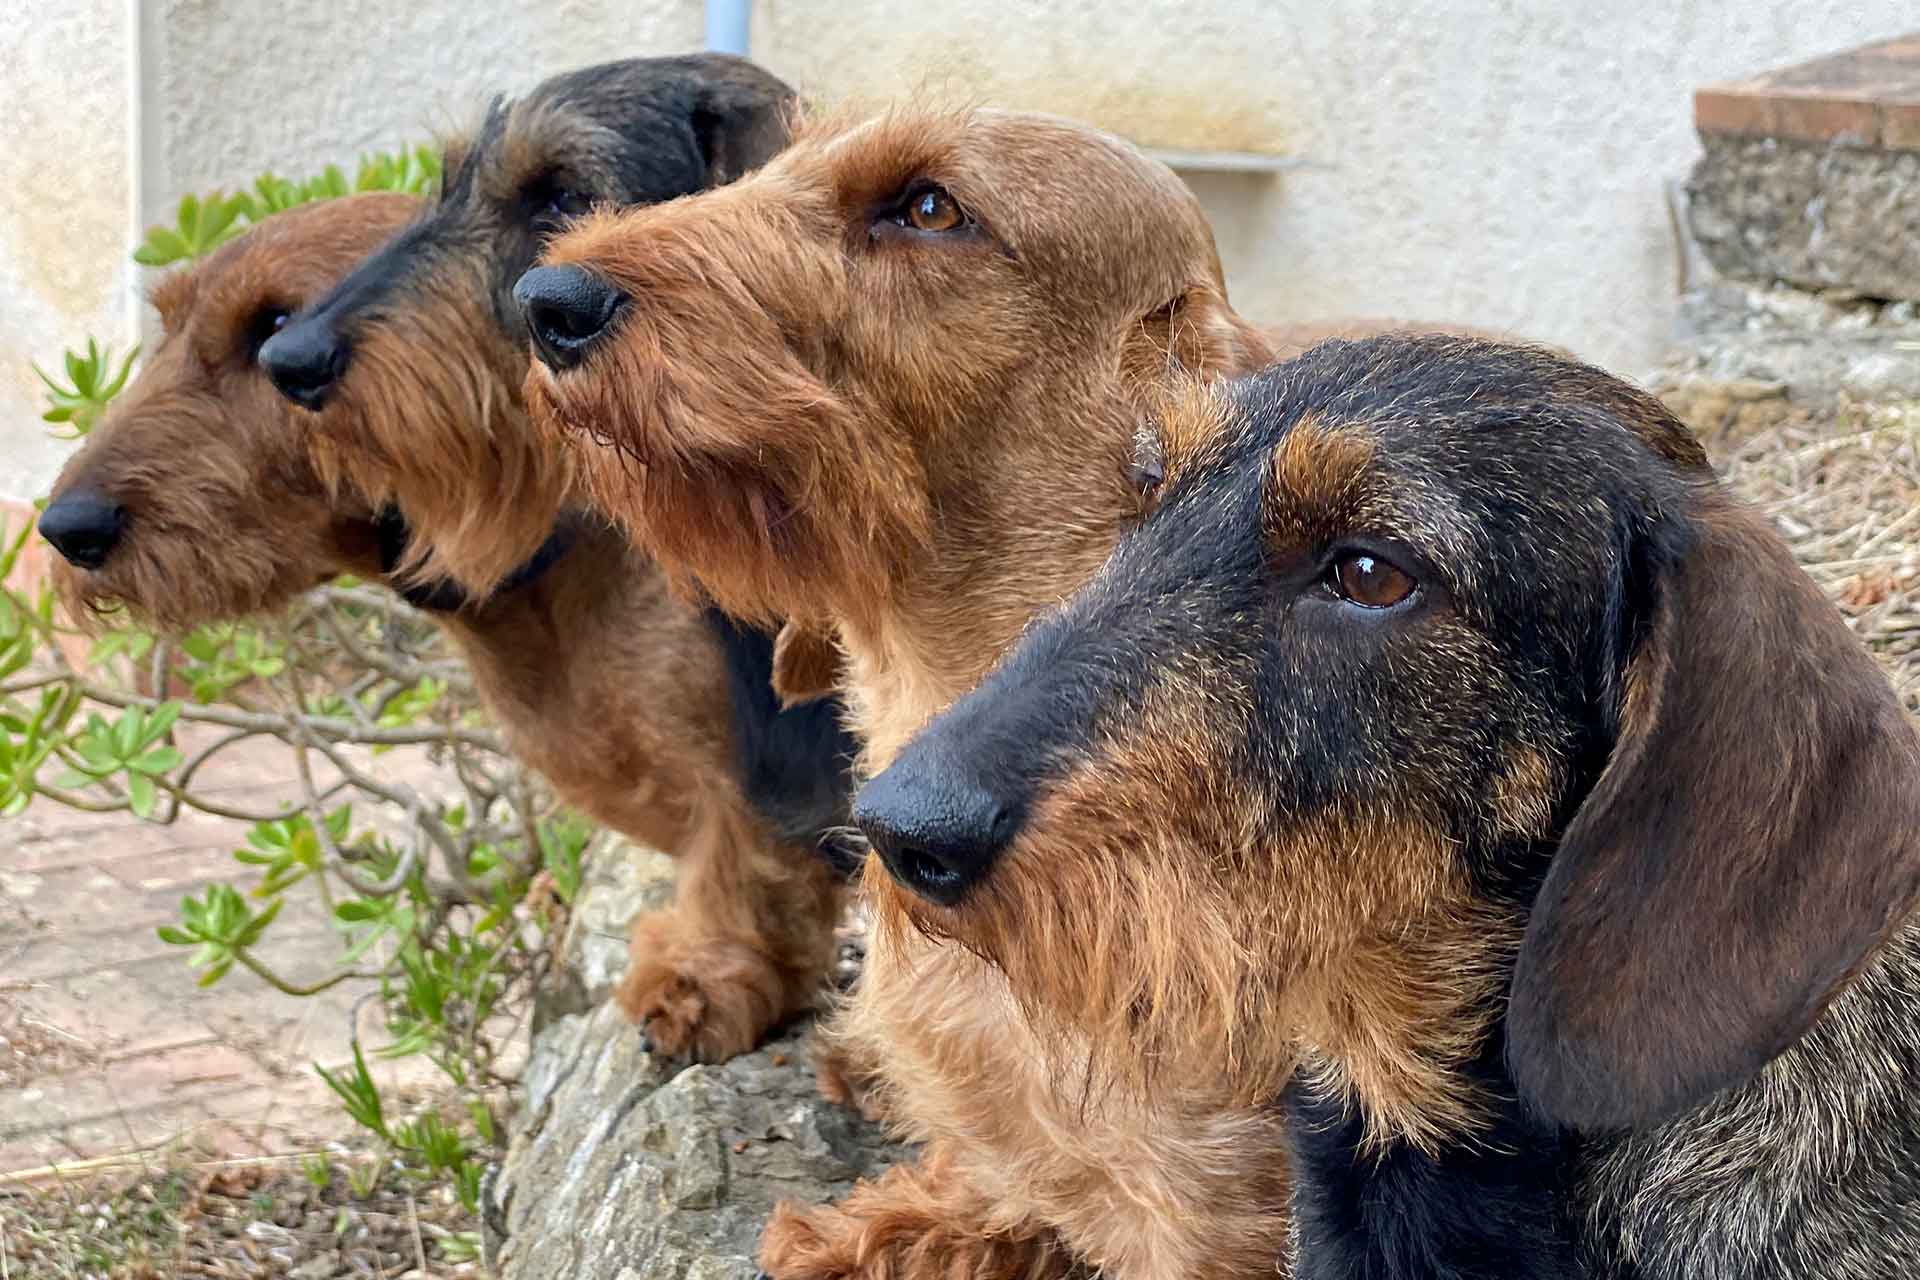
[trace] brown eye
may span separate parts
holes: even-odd
[[[951,231],[961,226],[966,220],[966,216],[959,206],[945,191],[938,188],[927,188],[910,197],[903,213],[907,223],[918,230],[935,233]]]
[[[1369,553],[1362,552],[1344,556],[1334,564],[1329,584],[1338,597],[1365,608],[1382,609],[1396,605],[1407,599],[1415,589],[1416,583],[1411,577],[1387,561]]]

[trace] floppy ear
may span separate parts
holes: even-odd
[[[1122,353],[1122,376],[1131,386],[1158,387],[1175,378],[1212,379],[1250,374],[1266,366],[1272,358],[1272,346],[1260,332],[1237,315],[1218,291],[1209,286],[1194,286],[1140,320],[1128,337]]]
[[[1621,729],[1610,760],[1568,827],[1532,910],[1515,971],[1508,1020],[1508,1060],[1522,1095],[1550,1119],[1586,1130],[1641,1126],[1665,1120],[1750,1077],[1808,1030],[1837,991],[1908,912],[1920,883],[1920,743],[1882,673],[1771,531],[1709,483],[1697,487],[1691,546],[1654,581],[1651,625],[1628,668]]]
[[[788,87],[751,64],[713,56],[713,69],[693,113],[693,131],[707,164],[707,187],[727,184],[763,164],[787,146],[798,111],[797,99]]]
[[[840,657],[838,647],[831,636],[789,620],[778,631],[773,646],[771,683],[783,710],[833,695],[837,686]]]

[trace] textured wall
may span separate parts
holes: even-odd
[[[301,174],[323,163],[466,126],[493,92],[522,90],[559,69],[618,57],[697,49],[702,33],[701,0],[569,0],[532,4],[519,0],[444,0],[398,4],[388,0],[334,0],[321,4],[288,4],[281,0],[139,0],[144,32],[143,134],[150,162],[142,186],[143,207],[150,218],[163,211],[181,190],[229,182],[263,168]]]
[[[1659,359],[1673,323],[1675,268],[1662,182],[1684,175],[1699,149],[1690,124],[1695,86],[1902,32],[1916,24],[1912,0],[1593,0],[1577,5],[1558,0],[1131,0],[959,0],[915,8],[842,0],[759,0],[753,50],[773,68],[825,93],[976,90],[981,98],[1081,115],[1161,146],[1281,148],[1308,162],[1276,178],[1190,175],[1213,216],[1237,305],[1256,319],[1279,321],[1346,313],[1456,320],[1512,329],[1565,345],[1627,372],[1645,372]]]
[[[1285,151],[1306,163],[1277,177],[1192,176],[1213,216],[1238,304],[1271,322],[1346,313],[1476,321],[1560,342],[1631,373],[1657,361],[1672,324],[1674,263],[1661,184],[1685,173],[1698,149],[1689,122],[1693,87],[1896,33],[1913,25],[1912,0],[1684,0],[1659,7],[1628,0],[1341,0],[947,0],[938,6],[862,0],[757,0],[753,54],[821,97],[925,93],[1049,109],[1090,119],[1154,145]],[[25,66],[29,88],[9,127],[28,147],[0,149],[0,176],[10,192],[41,191],[59,212],[10,200],[0,221],[0,471],[0,494],[31,492],[49,476],[23,357],[53,358],[73,338],[114,327],[125,205],[125,4],[141,14],[140,209],[157,218],[182,190],[232,182],[266,166],[293,172],[468,121],[489,89],[523,87],[552,70],[593,59],[696,48],[702,28],[700,0],[392,3],[357,0],[299,7],[261,0],[10,0],[40,21],[0,24],[0,74]]]
[[[127,0],[5,0],[0,30],[0,103],[4,103],[5,135],[0,140],[0,499],[28,497],[44,489],[66,447],[50,437],[39,419],[43,401],[30,362],[58,370],[61,350],[90,333],[123,345],[131,336],[133,267],[127,258],[132,186],[128,104],[131,42]]]

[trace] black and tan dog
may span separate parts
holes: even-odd
[[[567,459],[527,430],[518,390],[527,364],[528,334],[510,292],[549,238],[590,209],[653,204],[727,183],[774,155],[786,143],[793,95],[784,83],[749,62],[719,54],[614,61],[553,76],[520,99],[495,101],[478,129],[447,144],[443,190],[425,214],[265,341],[258,357],[284,395],[308,411],[322,460],[373,498],[402,506],[428,568],[480,593],[533,554],[551,532],[554,513],[572,491]]]
[[[1296,1038],[1305,1068],[1277,1097],[1293,1159],[1299,1277],[1881,1278],[1910,1274],[1920,1243],[1920,744],[1885,679],[1775,535],[1718,484],[1697,445],[1656,401],[1592,369],[1530,349],[1438,338],[1324,345],[1301,359],[1167,411],[1139,472],[1159,477],[1151,513],[1083,592],[1033,630],[981,686],[932,723],[856,800],[856,815],[891,873],[873,882],[919,928],[990,958],[1022,1005],[1131,1064],[1141,1042],[1164,1046],[1162,1077]]]
[[[258,359],[287,400],[313,465],[335,490],[350,490],[399,511],[407,529],[398,571],[432,581],[441,611],[469,620],[565,535],[580,497],[569,458],[530,428],[521,397],[529,341],[510,289],[549,238],[589,208],[651,204],[726,183],[763,162],[786,142],[793,93],[776,78],[741,58],[699,55],[614,61],[554,76],[520,99],[495,101],[476,131],[447,145],[444,188],[428,210],[263,342]],[[839,910],[806,853],[843,785],[847,742],[830,703],[783,714],[766,687],[772,637],[707,612],[704,638],[668,634],[658,613],[701,614],[668,600],[655,565],[595,532],[564,558],[527,625],[492,636],[520,747],[576,803],[625,832],[682,856],[676,912],[639,917],[620,1002],[661,1049],[714,1059],[747,1049],[769,1025],[811,1004]],[[706,745],[722,726],[661,714],[729,674],[738,769],[714,769]],[[727,793],[744,784],[759,814],[741,812],[728,794],[709,804],[707,778]],[[720,657],[726,668],[696,672],[685,665]]]

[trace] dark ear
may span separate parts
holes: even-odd
[[[1691,546],[1653,582],[1652,622],[1628,668],[1620,732],[1610,760],[1569,826],[1534,905],[1517,962],[1508,1020],[1510,1066],[1523,1096],[1550,1119],[1586,1130],[1641,1126],[1665,1120],[1750,1077],[1809,1029],[1836,992],[1908,911],[1920,886],[1920,743],[1884,676],[1775,535],[1706,481],[1696,489]]]
[[[1235,313],[1218,291],[1208,286],[1194,286],[1140,320],[1128,336],[1122,355],[1122,375],[1132,386],[1160,387],[1175,379],[1210,379],[1254,373],[1270,362],[1273,350],[1265,337]]]
[[[795,94],[787,85],[746,60],[710,55],[711,75],[704,81],[692,117],[692,130],[707,164],[707,187],[724,185],[765,163],[788,144],[797,109]]]
[[[771,683],[782,708],[786,709],[832,695],[837,687],[840,658],[838,647],[830,635],[790,620],[782,625],[775,638],[773,646]]]

